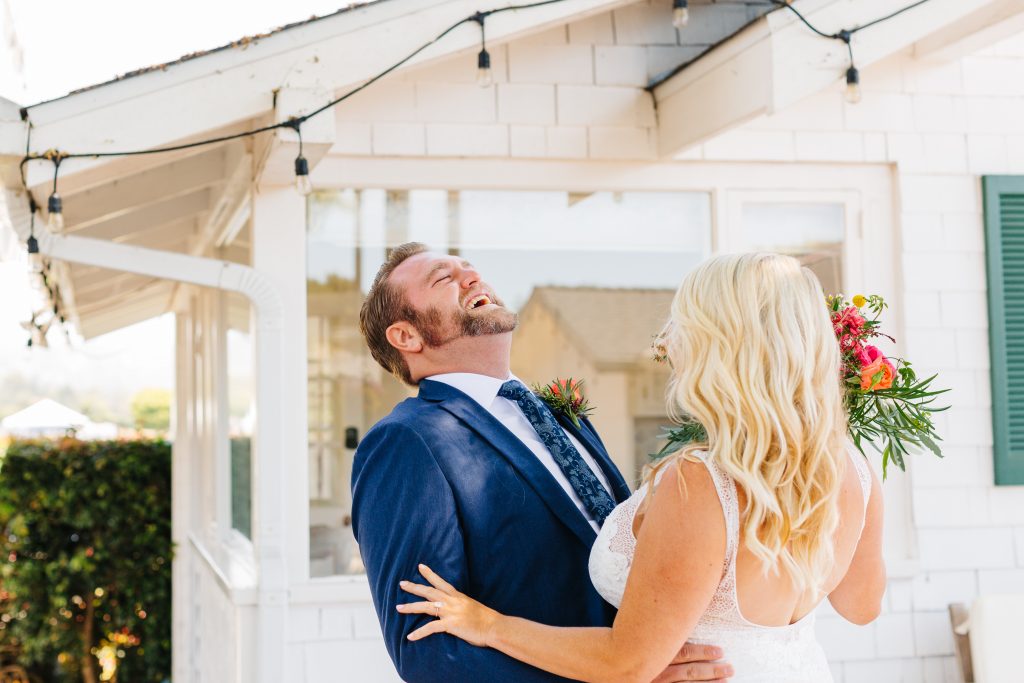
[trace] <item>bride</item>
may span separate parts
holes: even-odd
[[[827,596],[836,611],[854,624],[866,624],[877,617],[886,582],[882,553],[882,504],[880,486],[861,455],[848,443],[840,373],[840,354],[817,278],[791,257],[761,253],[715,257],[686,277],[675,296],[664,342],[673,369],[668,392],[670,413],[690,415],[706,427],[707,443],[689,445],[649,470],[637,492],[609,514],[591,554],[590,578],[603,597],[619,609],[612,628],[559,628],[500,614],[460,593],[423,564],[419,570],[430,585],[402,581],[402,589],[426,600],[398,606],[400,612],[438,617],[409,635],[411,641],[446,632],[481,647],[490,647],[554,674],[581,681],[648,682],[665,669],[685,642],[720,645],[734,670],[733,682],[820,683],[833,680],[825,656],[814,635],[814,609]]]

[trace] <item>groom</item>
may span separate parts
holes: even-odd
[[[428,616],[398,614],[394,605],[408,600],[399,589],[400,579],[419,580],[418,563],[425,563],[459,589],[500,612],[558,626],[609,626],[616,612],[596,592],[589,581],[588,558],[602,520],[615,505],[629,496],[628,488],[587,419],[577,428],[561,415],[556,419],[510,372],[510,345],[517,318],[469,263],[457,257],[430,252],[420,243],[408,243],[395,248],[376,276],[360,313],[360,326],[375,361],[406,383],[420,388],[417,397],[405,400],[368,432],[357,450],[353,470],[353,524],[388,650],[402,679],[411,683],[550,683],[563,680],[491,649],[477,648],[446,634],[414,643],[405,636],[429,620]],[[720,679],[719,649],[688,645],[656,683]]]

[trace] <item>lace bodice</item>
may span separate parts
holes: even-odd
[[[729,681],[737,683],[826,683],[833,680],[824,654],[814,635],[814,612],[789,626],[768,627],[755,624],[744,618],[739,609],[736,588],[736,562],[740,533],[740,516],[736,486],[733,480],[703,453],[698,454],[714,481],[726,522],[727,541],[721,581],[710,603],[691,634],[688,642],[721,646],[737,674]],[[620,606],[636,548],[633,524],[639,506],[648,493],[649,486],[645,483],[628,499],[615,508],[606,520],[593,547],[589,564],[591,580],[604,599],[616,607]],[[851,452],[851,458],[857,471],[866,502],[870,494],[871,480],[867,462],[858,454]]]

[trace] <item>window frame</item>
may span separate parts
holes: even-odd
[[[846,208],[847,230],[843,266],[846,279],[871,284],[874,291],[891,292],[892,314],[888,326],[899,340],[905,337],[901,309],[903,285],[894,177],[888,165],[861,165],[719,162],[654,162],[626,163],[571,161],[391,159],[347,158],[345,163],[318,168],[318,186],[324,190],[365,189],[404,190],[454,188],[461,190],[557,190],[571,192],[706,192],[710,194],[712,254],[721,253],[736,247],[736,237],[728,226],[735,225],[732,202],[742,197],[790,201],[841,201]],[[912,513],[912,465],[905,475],[897,471],[884,486],[895,489],[893,476],[900,476],[899,493],[887,495],[887,506],[901,512],[893,523],[899,526],[900,542],[887,559],[890,578],[915,576],[918,566],[917,536]],[[348,597],[363,596],[367,582],[366,575],[335,575],[311,578],[308,557],[291,557],[288,565],[305,568],[296,584],[299,592],[325,589]],[[866,244],[886,244],[886,258],[865,258]],[[309,509],[308,493],[300,503]]]

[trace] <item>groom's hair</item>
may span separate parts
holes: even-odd
[[[409,385],[414,385],[408,365],[399,351],[388,342],[386,332],[389,326],[401,320],[413,322],[417,319],[417,313],[408,301],[404,292],[389,282],[390,275],[403,261],[412,256],[428,250],[426,245],[416,242],[408,242],[392,249],[386,260],[377,273],[360,310],[360,328],[373,358],[385,369]]]

